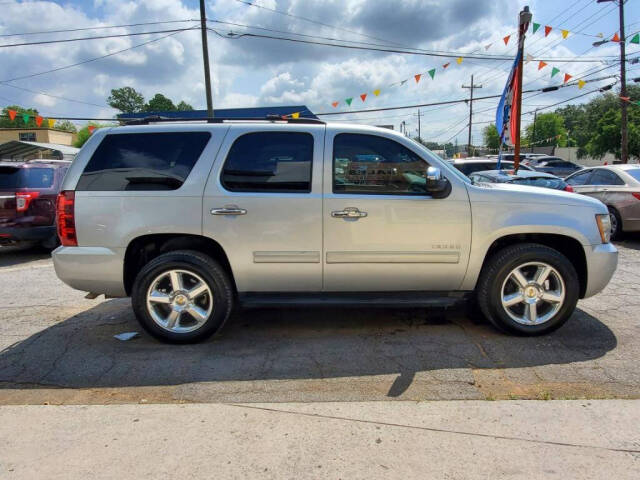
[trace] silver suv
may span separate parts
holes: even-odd
[[[220,329],[236,306],[347,305],[447,306],[469,297],[494,326],[515,334],[536,335],[555,330],[570,317],[579,298],[590,297],[605,288],[617,266],[617,250],[610,242],[608,209],[598,200],[565,192],[508,184],[472,185],[468,178],[424,147],[395,132],[385,129],[299,119],[287,121],[214,121],[198,123],[157,123],[97,130],[78,155],[65,177],[57,208],[61,246],[52,254],[57,275],[68,285],[87,292],[114,297],[131,296],[134,312],[144,328],[162,340],[179,343],[199,341]]]

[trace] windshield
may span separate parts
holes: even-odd
[[[52,186],[53,182],[53,176],[54,172],[52,168],[32,168],[0,167],[0,190],[12,190],[22,188],[48,188]]]
[[[626,170],[626,174],[627,173],[632,176],[635,180],[640,181],[640,168],[634,168],[636,169],[632,169]]]

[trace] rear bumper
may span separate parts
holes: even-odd
[[[584,246],[587,263],[587,285],[584,297],[585,298],[595,295],[604,289],[611,279],[616,269],[618,261],[618,250],[610,243],[597,245]]]
[[[57,276],[65,283],[74,289],[117,297],[126,296],[123,277],[123,271],[125,248],[83,247],[66,247],[60,246],[52,254],[54,266]]]
[[[8,227],[0,228],[0,244],[27,241],[41,241],[46,240],[56,235],[56,226],[38,226],[36,227]]]

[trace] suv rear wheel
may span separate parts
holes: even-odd
[[[527,243],[507,247],[494,254],[487,262],[482,272],[478,285],[477,297],[480,308],[486,318],[499,329],[523,335],[538,335],[550,332],[558,328],[566,322],[575,309],[579,295],[578,278],[574,267],[564,255],[554,249],[538,244]]]
[[[200,341],[210,336],[221,328],[230,315],[233,304],[233,291],[231,283],[224,269],[213,259],[197,251],[182,250],[167,253],[157,257],[144,266],[137,276],[132,289],[132,303],[135,314],[143,327],[156,338],[171,343],[191,343]]]

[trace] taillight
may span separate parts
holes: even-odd
[[[640,200],[640,193],[636,192],[632,192],[633,197],[634,197],[639,200]]]
[[[56,210],[57,216],[57,231],[62,246],[77,246],[77,239],[76,234],[74,213],[75,193],[74,191],[62,191],[57,198]]]
[[[23,212],[27,211],[32,200],[38,197],[40,193],[36,191],[30,192],[18,192],[15,194],[16,202],[16,212]]]
[[[564,189],[564,191],[570,192],[574,192],[574,190],[571,185],[566,185]]]

